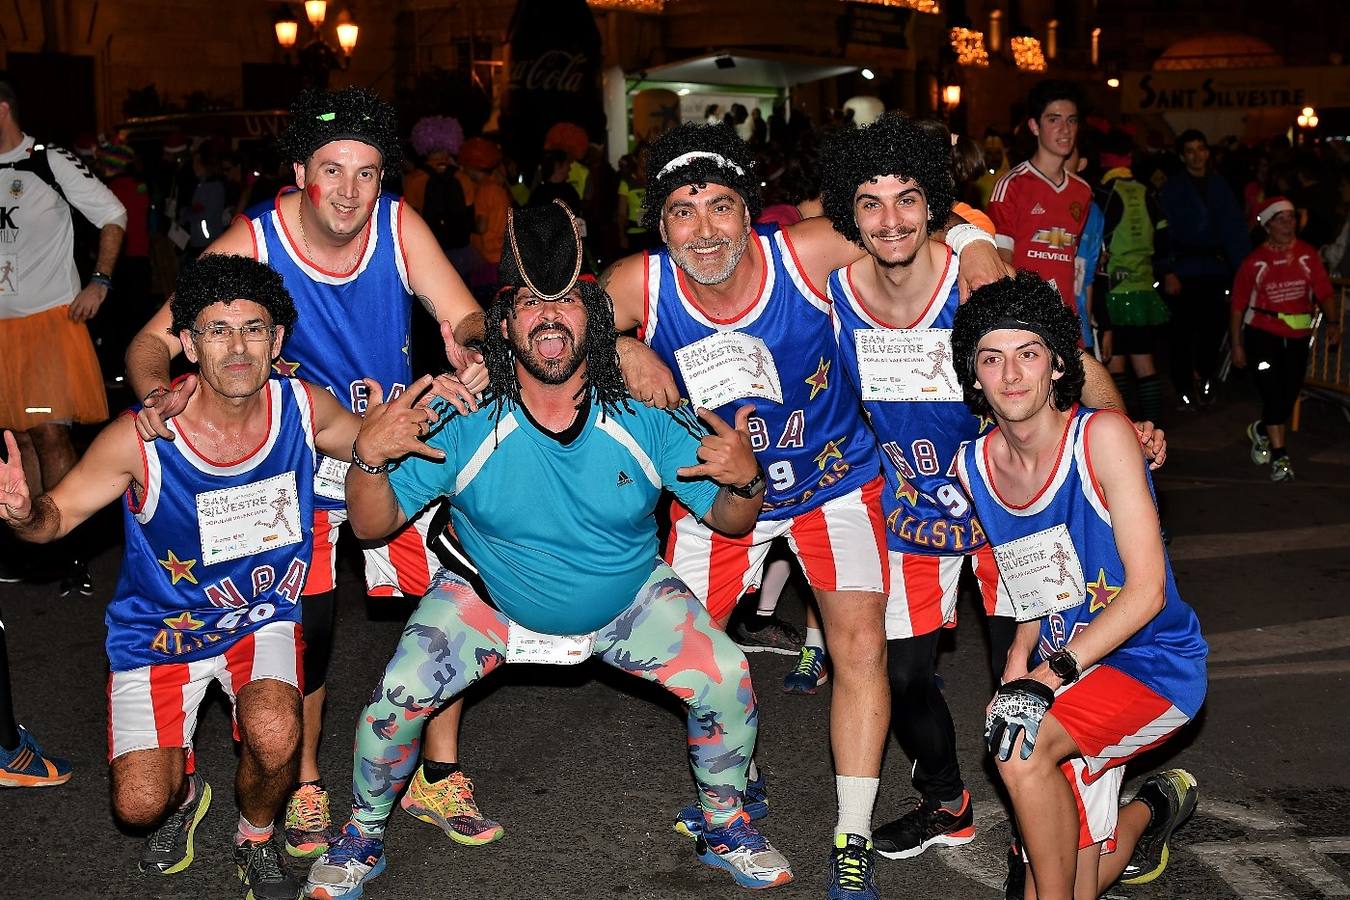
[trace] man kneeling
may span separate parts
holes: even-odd
[[[494,399],[472,414],[433,425],[407,394],[382,406],[375,395],[355,446],[346,486],[351,525],[362,539],[384,536],[435,499],[448,496],[466,564],[458,571],[441,571],[413,616],[357,728],[352,816],[339,838],[311,869],[307,891],[314,898],[356,897],[385,866],[383,835],[390,809],[417,764],[416,746],[427,717],[506,660],[579,661],[593,654],[624,672],[662,684],[688,707],[689,756],[707,827],[697,851],[705,863],[727,869],[744,887],[772,887],[792,880],[788,863],[750,824],[741,804],[757,730],[757,707],[745,658],[730,638],[715,626],[700,601],[658,557],[654,509],[664,486],[713,528],[736,535],[750,530],[761,508],[764,487],[742,410],[734,430],[708,411],[699,411],[714,433],[705,437],[693,416],[630,405],[618,371],[610,300],[597,285],[577,281],[581,248],[575,222],[562,204],[515,213],[508,223],[498,296],[488,311],[484,351]],[[431,433],[421,453],[390,470],[406,437]]]
[[[1118,807],[1125,762],[1167,740],[1198,713],[1206,694],[1206,647],[1193,610],[1180,598],[1164,551],[1147,469],[1134,428],[1121,415],[1078,406],[1083,382],[1077,319],[1051,287],[1030,272],[978,289],[955,316],[952,340],[956,370],[972,412],[994,417],[997,429],[961,447],[957,470],[988,538],[1020,623],[999,688],[987,713],[986,739],[1010,794],[1031,870],[1024,897],[1049,900],[1094,899],[1123,875],[1128,884],[1149,881],[1167,864],[1167,839],[1196,803],[1196,781],[1180,768],[1151,777],[1129,805]]]

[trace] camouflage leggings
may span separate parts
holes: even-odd
[[[728,636],[716,628],[701,603],[667,565],[660,562],[628,608],[596,633],[595,656],[620,670],[662,685],[687,706],[688,752],[702,807],[709,825],[722,826],[740,811],[757,730],[758,711],[745,656]],[[358,719],[353,776],[353,821],[370,836],[382,834],[392,806],[416,767],[426,718],[505,661],[508,619],[481,600],[464,580],[442,569],[410,620],[371,700]]]

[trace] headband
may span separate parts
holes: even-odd
[[[739,175],[745,175],[745,170],[739,165],[719,154],[708,151],[690,151],[675,157],[663,166],[656,175],[658,179],[665,176],[675,169],[689,164],[697,159],[703,158],[710,159],[721,168],[730,168]]]

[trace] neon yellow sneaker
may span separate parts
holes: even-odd
[[[504,829],[500,824],[483,816],[474,802],[472,781],[462,772],[456,772],[436,783],[427,782],[420,765],[400,802],[401,807],[415,818],[441,828],[449,838],[458,843],[469,846],[482,846],[504,837]]]

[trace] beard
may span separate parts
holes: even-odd
[[[875,250],[876,245],[873,240],[865,240],[866,249],[880,267],[887,269],[904,268],[910,266],[917,257],[918,253],[922,246],[922,242],[916,241],[911,252],[904,256],[897,258],[884,258],[878,255]],[[886,238],[909,236],[912,232],[898,232],[894,234],[886,233],[879,236]]]
[[[531,377],[547,385],[557,385],[565,383],[578,371],[585,359],[585,348],[575,340],[575,336],[567,326],[559,323],[547,323],[536,326],[526,337],[512,333],[511,342],[517,361]],[[556,334],[570,344],[570,352],[554,359],[544,357],[535,350],[534,343],[537,337]]]
[[[724,237],[711,240],[698,239],[687,242],[678,248],[668,247],[671,258],[685,274],[699,284],[707,285],[721,284],[729,279],[739,263],[748,245],[751,230],[747,229],[737,241]],[[693,250],[724,246],[730,248],[726,264],[716,270],[710,271],[699,267],[699,259]]]

